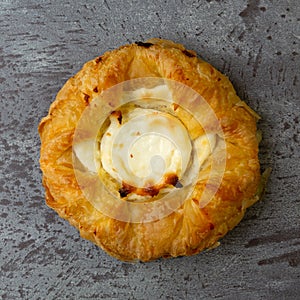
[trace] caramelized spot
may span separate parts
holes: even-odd
[[[178,176],[175,174],[169,174],[165,176],[165,183],[168,184],[175,186],[177,184],[178,180]]]
[[[121,125],[122,121],[122,115],[121,111],[115,111],[111,113],[113,114],[112,115],[116,117],[120,125]]]
[[[129,194],[135,189],[137,189],[132,186],[123,182],[122,184],[122,188],[119,189],[119,193],[121,197],[122,198],[126,197]]]
[[[173,107],[176,112],[177,108],[178,110],[179,104],[175,103],[174,102]]]
[[[122,114],[120,112],[120,116],[118,118],[119,124],[123,123],[122,122]]]
[[[97,63],[101,62],[102,61],[102,57],[101,56],[95,59],[96,64]]]
[[[210,226],[210,230],[213,230],[214,228],[214,224],[210,223],[209,226]]]
[[[151,186],[144,188],[138,188],[130,185],[124,182],[122,184],[122,188],[119,189],[119,191],[121,198],[123,198],[127,196],[128,194],[133,193],[134,193],[141,196],[148,196],[150,195],[151,197],[155,196],[159,193],[160,187],[158,186]]]
[[[149,196],[153,197],[159,194],[160,190],[161,189],[165,187],[167,185],[172,185],[178,187],[182,187],[181,183],[179,182],[178,181],[178,176],[175,174],[170,174],[165,176],[165,180],[163,184],[154,185],[153,183],[149,183],[149,186],[142,188],[135,187],[126,183],[127,182],[122,182],[122,188],[118,189],[121,197],[122,198],[126,197],[129,193],[134,193],[141,196]],[[129,156],[133,157],[132,154]]]
[[[195,198],[192,198],[192,201],[197,205],[199,205],[199,201]]]
[[[139,41],[135,42],[135,44],[137,44],[139,46],[147,48],[151,47],[153,44],[151,43],[146,43]]]
[[[87,103],[85,104],[89,104],[89,100],[90,96],[89,95],[84,93],[84,101]]]
[[[189,57],[195,57],[195,55],[187,50],[185,49],[186,50],[182,50],[183,54],[184,54]]]
[[[97,86],[92,90],[96,93],[98,93],[98,87]]]

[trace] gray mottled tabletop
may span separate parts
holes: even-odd
[[[0,83],[1,87],[0,152],[1,157],[0,192],[0,298],[5,299],[185,299],[300,299],[300,294],[300,149],[300,68],[299,49],[300,29],[299,25],[300,5],[298,0],[184,1],[58,1],[0,0]],[[46,115],[50,104],[65,81],[79,70],[86,61],[123,44],[150,38],[161,37],[182,43],[229,76],[240,96],[262,116],[259,126],[263,133],[260,156],[263,170],[269,166],[273,169],[264,199],[249,209],[243,221],[221,241],[221,247],[192,257],[160,260],[148,263],[124,263],[112,258],[91,243],[80,238],[77,231],[45,205],[39,165],[39,140],[37,128],[40,119]]]

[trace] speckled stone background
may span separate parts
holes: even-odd
[[[179,1],[133,1],[1,0],[0,5],[0,61],[1,109],[0,130],[1,134],[0,221],[0,298],[5,299],[256,299],[300,299],[300,149],[300,93],[299,74],[300,4],[299,0]],[[263,133],[261,148],[262,170],[269,166],[273,168],[264,200],[251,207],[242,223],[222,239],[220,248],[192,257],[131,264],[118,261],[110,257],[91,243],[80,238],[78,232],[45,205],[38,160],[40,144],[37,129],[38,122],[46,113],[57,92],[68,78],[77,72],[86,61],[123,44],[146,39],[151,37],[161,37],[183,43],[230,77],[239,95],[262,116],[259,126]]]

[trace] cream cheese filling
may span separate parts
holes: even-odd
[[[102,166],[111,176],[132,186],[142,188],[162,184],[165,176],[172,174],[176,174],[179,179],[185,171],[189,162],[192,148],[191,141],[184,125],[176,118],[166,113],[151,109],[146,109],[136,108],[129,113],[128,118],[128,122],[122,125],[114,114],[110,116],[111,123],[101,141],[101,146],[100,153]]]
[[[88,139],[75,144],[73,144],[73,152],[74,150],[76,156],[83,166],[88,170],[94,173],[97,173],[97,165],[99,168],[99,164],[97,160],[96,161],[95,141],[91,139]]]

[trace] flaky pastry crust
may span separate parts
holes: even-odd
[[[40,122],[39,129],[41,141],[40,165],[43,173],[43,184],[45,188],[47,204],[79,230],[82,237],[92,241],[113,256],[122,260],[130,261],[135,260],[147,261],[161,257],[172,257],[196,254],[202,250],[213,247],[217,244],[219,239],[240,222],[247,208],[256,202],[259,198],[260,167],[258,157],[258,145],[256,123],[258,116],[237,95],[229,80],[208,63],[197,57],[196,53],[170,41],[158,39],[152,39],[144,43],[137,43],[120,47],[86,63],[74,77],[70,78],[59,92],[51,106],[48,115]],[[75,129],[82,112],[93,99],[103,91],[123,81],[140,77],[161,77],[181,82],[195,90],[210,104],[220,122],[224,133],[226,145],[226,169],[220,187],[212,200],[203,209],[199,205],[199,199],[205,186],[205,182],[197,183],[195,191],[178,210],[158,221],[147,223],[133,223],[119,221],[106,216],[92,206],[84,196],[77,183],[72,163],[72,143]]]

